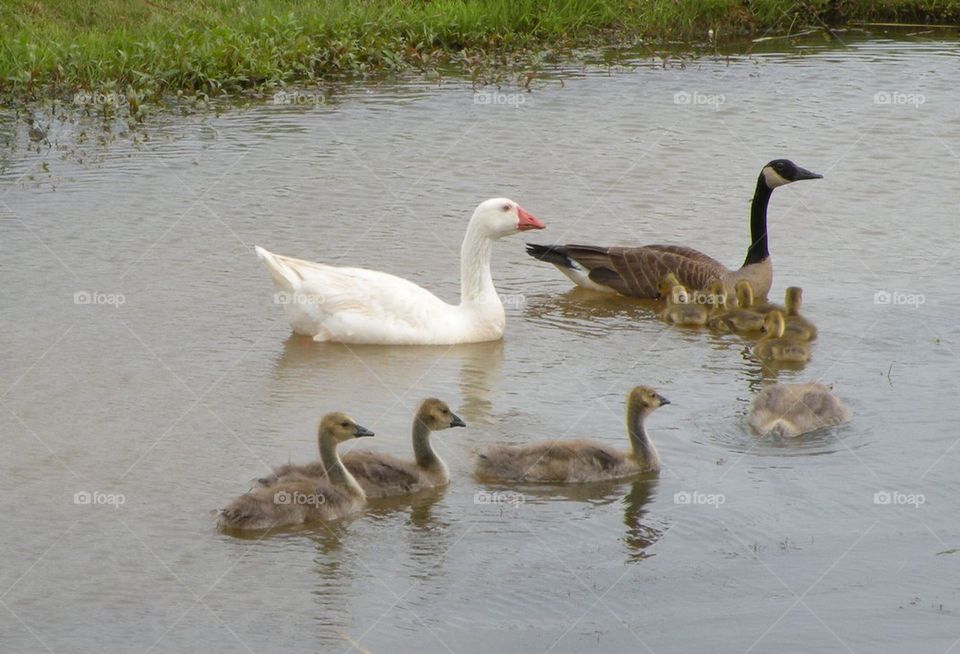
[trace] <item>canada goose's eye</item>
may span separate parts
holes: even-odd
[[[511,208],[512,207],[508,204],[504,204],[501,208],[502,211],[505,212],[509,212]]]
[[[340,425],[341,427],[346,428],[350,426],[349,422],[345,421],[344,421],[340,423]]]
[[[450,413],[448,409],[443,409],[442,413],[445,415],[448,415]]]

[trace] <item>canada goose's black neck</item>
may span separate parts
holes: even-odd
[[[659,466],[659,454],[646,432],[644,422],[646,416],[643,410],[636,404],[631,404],[627,411],[627,428],[633,454],[639,464],[644,467],[654,468]]]
[[[769,257],[767,230],[767,209],[769,200],[773,190],[767,186],[762,172],[758,178],[756,189],[751,204],[751,243],[744,262],[744,266],[761,262]]]
[[[426,469],[438,468],[444,465],[433,449],[430,440],[431,431],[423,421],[417,416],[414,420],[412,434],[413,446],[416,464],[419,468]]]

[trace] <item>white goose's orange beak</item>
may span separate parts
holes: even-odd
[[[518,230],[522,232],[534,229],[542,229],[547,228],[545,224],[519,206],[517,206],[518,220]]]

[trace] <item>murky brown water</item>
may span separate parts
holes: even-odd
[[[358,89],[334,106],[262,108],[215,117],[160,119],[142,146],[85,144],[82,158],[45,149],[4,151],[0,204],[2,477],[6,511],[0,534],[0,640],[3,651],[347,651],[616,651],[949,651],[960,639],[957,404],[960,73],[956,42],[927,37],[862,41],[847,48],[814,46],[674,68],[643,60],[616,72],[568,70],[532,93],[475,103],[471,88],[455,83]],[[776,294],[798,284],[821,334],[808,367],[779,378],[832,380],[858,414],[851,425],[790,443],[754,440],[745,428],[744,408],[765,376],[738,338],[665,328],[644,304],[580,296],[553,268],[528,259],[518,237],[498,244],[494,275],[503,294],[512,296],[505,342],[447,348],[349,348],[292,338],[252,244],[304,258],[380,268],[426,283],[448,300],[458,297],[457,252],[466,219],[480,199],[509,195],[549,224],[533,241],[692,243],[734,266],[746,251],[748,203],[760,165],[782,155],[826,177],[776,191],[770,208]],[[379,434],[371,446],[406,455],[411,409],[428,394],[446,398],[471,425],[436,438],[454,476],[449,488],[429,496],[379,505],[348,522],[246,540],[218,533],[209,514],[272,464],[313,458],[315,419],[326,410],[346,409]],[[581,434],[623,444],[622,397],[636,383],[652,384],[674,402],[649,420],[665,466],[660,480],[576,488],[479,486],[469,475],[471,451],[488,442]],[[123,495],[122,506],[74,504],[82,491]],[[923,304],[877,304],[875,293],[923,294]],[[482,503],[499,491],[522,493],[522,504]],[[100,303],[122,294],[123,305],[74,303],[84,291]]]

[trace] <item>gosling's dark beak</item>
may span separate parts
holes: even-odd
[[[798,167],[796,176],[795,181],[805,180],[812,179],[819,179],[823,178],[823,175],[812,172],[803,168]]]
[[[365,437],[371,437],[375,435],[374,432],[360,425],[356,425],[354,435],[356,438]]]
[[[667,405],[671,404],[671,401],[661,395],[658,395],[659,400],[660,402],[660,406]]]
[[[466,427],[466,423],[457,415],[451,413],[452,419],[450,426],[453,427]]]

